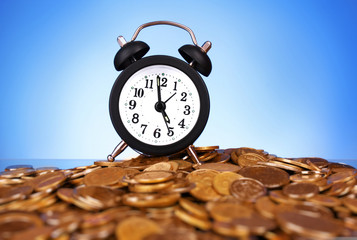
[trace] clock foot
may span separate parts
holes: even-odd
[[[188,149],[186,149],[188,154],[194,162],[198,165],[202,165],[198,158],[198,157],[194,149],[194,147],[195,146],[191,145],[186,148]]]
[[[123,141],[121,141],[115,148],[111,154],[107,156],[107,160],[110,162],[113,162],[118,155],[125,150],[128,145]]]

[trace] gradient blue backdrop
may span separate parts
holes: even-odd
[[[0,159],[39,159],[54,158],[103,159],[120,140],[109,119],[108,100],[112,85],[118,75],[113,66],[113,57],[119,48],[115,37],[122,35],[130,39],[136,28],[143,23],[156,20],[170,20],[185,24],[193,30],[200,44],[207,40],[212,41],[213,46],[209,54],[213,64],[212,74],[205,80],[211,96],[211,114],[206,128],[195,145],[218,145],[222,148],[246,146],[264,149],[268,152],[287,157],[316,156],[332,159],[356,159],[357,133],[357,82],[357,5],[356,1],[194,1],[24,1],[1,0],[0,8]],[[148,55],[163,54],[180,57],[177,51],[179,47],[191,41],[189,35],[180,29],[166,26],[156,26],[142,31],[138,38],[148,43],[152,47]],[[133,151],[127,150],[120,158],[125,158],[135,155]]]

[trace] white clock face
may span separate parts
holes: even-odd
[[[189,134],[197,122],[200,111],[200,100],[198,92],[193,82],[185,73],[178,69],[167,65],[153,65],[141,69],[130,77],[125,84],[119,98],[119,111],[121,119],[125,127],[130,134],[137,139],[147,144],[159,146],[168,145],[176,142],[182,139]]]

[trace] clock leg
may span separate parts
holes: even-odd
[[[197,155],[194,149],[194,147],[195,146],[191,145],[186,148],[188,149],[186,149],[188,154],[194,162],[198,165],[202,165],[199,160]]]
[[[107,159],[109,162],[113,162],[118,155],[125,150],[128,145],[123,141],[121,141],[115,148],[111,154],[109,155],[108,155]]]

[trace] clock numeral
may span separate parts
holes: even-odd
[[[161,134],[160,131],[161,133],[161,129],[160,128],[156,128],[153,134],[154,137],[156,138],[160,138]]]
[[[190,113],[190,106],[189,105],[185,105],[185,111],[183,112],[185,115],[189,115]]]
[[[135,109],[136,105],[136,101],[134,100],[130,100],[129,103],[129,109],[131,110]]]
[[[153,80],[150,80],[146,79],[146,83],[145,88],[153,89]]]
[[[148,125],[144,124],[141,124],[141,128],[143,128],[142,134],[144,134],[146,129]]]
[[[169,130],[167,134],[167,135],[171,137],[172,136],[174,135],[173,129],[175,129],[173,127],[169,127],[168,130]]]
[[[139,122],[139,114],[135,113],[133,115],[132,122],[135,124]]]
[[[181,128],[185,128],[185,125],[184,120],[186,119],[182,119],[178,124],[180,127]]]
[[[144,93],[144,90],[141,88],[137,89],[139,88],[135,88],[135,89],[134,97],[139,97],[139,98],[143,97]]]
[[[177,91],[177,81],[175,81],[174,84],[174,89],[172,90]]]
[[[182,92],[181,95],[182,96],[181,101],[186,101],[187,99],[187,93],[186,92]]]
[[[162,82],[161,86],[163,87],[167,87],[167,78],[162,78],[162,80],[161,78]]]

